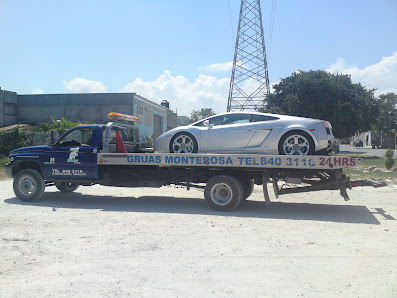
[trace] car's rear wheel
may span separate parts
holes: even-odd
[[[198,151],[198,145],[196,139],[190,133],[184,132],[180,132],[173,136],[170,142],[170,146],[169,147],[170,153],[197,153]]]
[[[278,148],[280,155],[314,155],[314,144],[313,140],[309,134],[303,131],[290,131],[284,135],[280,140]]]

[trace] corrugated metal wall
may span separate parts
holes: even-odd
[[[134,93],[89,93],[87,94],[49,94],[27,95],[18,95],[18,104],[26,106],[43,106],[66,105],[128,105],[133,103]]]

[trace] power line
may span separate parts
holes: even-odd
[[[230,5],[230,0],[228,0],[229,15],[230,19],[232,33],[233,39],[234,37],[234,29],[232,19],[232,17]]]
[[[272,0],[271,14],[270,18],[269,33],[269,37],[267,51],[267,56],[268,62],[270,59],[270,55],[272,43],[272,39],[274,26],[275,13],[276,9],[276,0]]]

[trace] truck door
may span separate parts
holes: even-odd
[[[44,162],[44,170],[47,180],[80,180],[94,181],[98,180],[97,157],[98,148],[94,146],[93,133],[94,127],[83,126],[74,128],[56,142],[53,146],[49,148],[46,155],[48,160]]]

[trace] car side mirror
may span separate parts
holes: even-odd
[[[212,128],[212,127],[209,122],[209,120],[204,120],[206,121],[203,121],[204,126],[208,128]]]

